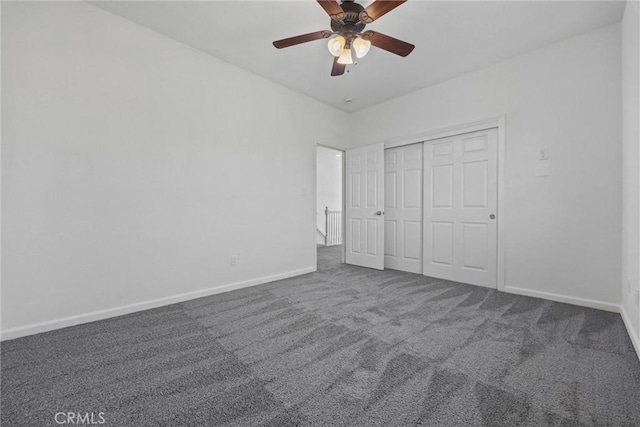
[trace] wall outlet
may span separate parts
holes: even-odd
[[[231,255],[231,266],[237,266],[238,262],[238,256],[234,254],[235,255]]]

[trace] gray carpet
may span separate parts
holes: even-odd
[[[339,262],[339,247],[320,248],[318,273],[2,343],[1,426],[56,426],[56,412],[104,413],[105,426],[158,426],[261,425],[397,426],[640,425],[640,365],[619,315],[388,270],[381,272],[343,265]]]

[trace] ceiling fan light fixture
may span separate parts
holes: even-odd
[[[357,58],[363,58],[369,51],[371,47],[371,42],[360,37],[357,37],[353,42],[353,47]]]
[[[336,57],[341,56],[344,50],[344,46],[346,41],[344,37],[339,35],[339,36],[329,39],[328,44],[328,49],[331,54]]]
[[[366,7],[361,4],[362,0],[317,0],[317,2],[331,18],[330,29],[318,31],[274,41],[273,46],[278,49],[286,48],[321,39],[327,41],[327,48],[334,57],[330,76],[339,76],[349,71],[346,66],[358,63],[353,61],[364,57],[373,46],[399,56],[406,57],[415,49],[414,45],[372,30],[363,31],[365,27],[406,2],[406,0],[366,0]],[[351,47],[353,47],[356,58],[352,57]]]
[[[337,61],[338,64],[350,65],[354,63],[352,57],[350,48],[346,48],[348,49],[344,49],[342,53],[339,57]]]

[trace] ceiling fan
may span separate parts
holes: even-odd
[[[336,0],[317,0],[321,7],[327,12],[331,19],[331,30],[324,30],[275,41],[272,43],[278,49],[292,46],[315,40],[329,38],[328,47],[334,58],[331,75],[336,76],[344,74],[347,65],[353,64],[351,52],[352,47],[358,59],[364,57],[372,45],[398,55],[406,57],[416,46],[372,30],[363,31],[366,25],[370,24],[406,1],[376,0],[366,8],[352,0],[343,0],[340,5]]]

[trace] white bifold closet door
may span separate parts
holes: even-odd
[[[497,288],[497,128],[424,142],[424,186],[425,190],[424,217],[425,232],[423,273],[428,276],[493,288]]]
[[[418,143],[385,150],[385,208],[384,223],[385,243],[384,262],[385,268],[393,269],[415,273],[422,273],[422,189],[423,143]]]
[[[346,263],[355,265],[384,270],[384,224],[383,220],[384,192],[384,144],[376,144],[356,149],[348,150],[346,156]]]

